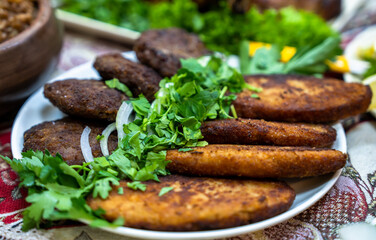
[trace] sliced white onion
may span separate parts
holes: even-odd
[[[116,128],[118,133],[118,137],[119,141],[124,138],[125,134],[123,128],[124,125],[129,123],[130,121],[130,117],[133,110],[133,107],[131,103],[129,103],[123,102],[118,111],[116,118]]]
[[[111,123],[103,130],[102,134],[103,138],[100,141],[100,145],[102,153],[104,156],[108,156],[109,154],[108,143],[108,139],[111,133],[116,129],[116,125],[115,123]]]
[[[84,157],[84,160],[89,163],[89,162],[93,162],[94,160],[92,153],[92,149],[91,149],[89,141],[89,137],[91,130],[88,126],[86,126],[82,133],[80,141],[81,149],[82,153]],[[89,167],[91,168],[90,164]]]

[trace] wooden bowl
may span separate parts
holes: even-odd
[[[55,18],[54,11],[51,7],[50,0],[37,0],[38,13],[30,26],[16,36],[0,44],[0,116],[15,110],[23,101],[27,97],[36,90],[42,86],[44,82],[48,80],[48,76],[53,72],[57,64],[59,54],[62,44],[63,27]]]

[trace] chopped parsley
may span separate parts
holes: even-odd
[[[123,92],[129,97],[133,97],[133,95],[129,88],[124,84],[119,81],[118,79],[114,78],[114,79],[105,81],[106,85],[110,88],[116,89]]]
[[[251,94],[251,98],[254,98],[259,99],[260,98],[258,94]]]
[[[138,190],[145,191],[146,189],[146,185],[142,183],[139,181],[132,181],[134,182],[129,182],[128,181],[127,186],[130,188],[134,190]]]
[[[47,151],[30,151],[22,153],[23,159],[11,159],[1,156],[19,174],[21,185],[28,189],[28,196],[25,200],[31,204],[23,213],[24,219],[23,230],[50,225],[52,221],[67,219],[75,220],[84,219],[90,222],[92,226],[114,226],[123,224],[122,218],[111,223],[101,218],[103,212],[93,210],[86,203],[85,199],[89,194],[94,197],[107,198],[114,185],[118,186],[121,179],[131,179],[127,187],[137,190],[145,191],[147,184],[141,182],[150,180],[159,181],[158,177],[169,174],[166,168],[166,150],[179,148],[188,149],[192,147],[208,145],[207,141],[202,141],[203,137],[200,130],[201,123],[208,119],[219,119],[232,118],[229,114],[232,101],[236,99],[235,92],[240,92],[243,88],[252,89],[244,80],[241,74],[217,57],[210,57],[206,59],[192,59],[182,60],[182,67],[174,77],[163,79],[160,83],[160,89],[156,94],[155,100],[151,105],[142,94],[137,98],[129,100],[128,104],[132,104],[136,116],[134,121],[123,126],[125,137],[119,141],[117,149],[109,156],[95,158],[93,162],[70,166],[65,162],[59,154],[53,156]],[[160,196],[173,189],[169,187],[161,189]],[[121,187],[117,192],[121,194]]]
[[[169,192],[173,190],[175,188],[171,187],[165,187],[161,189],[158,195],[160,197]]]
[[[181,148],[177,151],[182,152],[186,152],[191,151],[194,149],[190,148]]]
[[[97,135],[96,138],[97,141],[99,141],[103,139],[105,137],[102,135]]]

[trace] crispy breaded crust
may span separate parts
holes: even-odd
[[[236,176],[260,178],[298,178],[321,175],[333,172],[342,168],[345,164],[347,159],[347,155],[339,151],[330,149],[319,149],[304,147],[287,147],[265,146],[227,145],[213,145],[215,144],[204,147],[196,148],[192,151],[186,152],[180,152],[177,150],[168,150],[166,160],[171,161],[167,166],[171,173],[206,176]]]
[[[336,131],[332,127],[325,125],[319,125],[296,123],[287,123],[273,122],[261,120],[245,119],[229,119],[225,120],[220,120],[204,122],[201,127],[203,138],[211,144],[235,144],[258,145],[296,146],[324,147],[328,147],[332,145],[336,138]]]
[[[149,66],[156,70],[164,77],[171,77],[181,68],[180,58],[196,58],[208,53],[208,51],[197,35],[189,33],[183,29],[175,28],[168,28],[166,29],[156,29],[144,31],[135,43],[134,47],[138,60],[144,64]]]
[[[346,83],[342,81],[334,79],[320,79],[309,76],[285,75],[255,75],[253,76],[245,76],[246,82],[255,87],[262,87],[263,91],[259,93],[260,99],[251,98],[251,91],[245,90],[239,94],[237,98],[233,103],[239,117],[257,119],[261,119],[275,121],[298,122],[323,123],[335,122],[339,120],[365,112],[366,112],[372,97],[372,93],[369,87],[362,84],[354,83]]]
[[[39,150],[44,151],[47,149],[53,156],[58,152],[69,165],[82,164],[84,160],[81,150],[80,143],[81,134],[86,126],[91,127],[91,132],[89,136],[89,141],[92,151],[94,157],[98,157],[102,156],[100,145],[96,137],[101,134],[105,127],[99,123],[81,121],[70,118],[65,118],[60,120],[42,123],[31,128],[24,133],[24,147],[23,152],[30,150]],[[117,146],[117,138],[115,134],[109,136],[108,146],[110,151],[113,151]]]
[[[289,209],[295,197],[295,193],[293,189],[283,182],[273,181],[239,180],[176,176],[170,175],[162,178],[160,183],[149,181],[145,192],[133,190],[127,187],[126,182],[121,182],[120,186],[124,188],[124,195],[119,195],[116,187],[111,192],[108,198],[104,200],[99,198],[88,198],[87,202],[90,207],[94,209],[102,208],[106,212],[104,216],[109,220],[114,220],[122,216],[125,220],[125,226],[144,229],[171,231],[192,231],[223,228],[238,226],[269,218],[279,214]],[[173,190],[160,197],[158,195],[162,187],[173,187]]]
[[[123,93],[115,89],[112,89],[106,86],[104,82],[96,80],[87,80],[67,79],[69,80],[64,80],[46,84],[44,87],[44,96],[50,100],[52,104],[59,108],[63,112],[72,116],[76,116],[91,119],[96,119],[110,121],[115,121],[117,112],[123,101],[128,99]]]
[[[103,55],[97,57],[94,63],[94,67],[98,72],[102,78],[106,79],[111,79],[116,78],[130,89],[136,98],[139,94],[143,94],[150,102],[154,99],[154,95],[159,89],[159,83],[162,77],[152,69],[139,63],[134,62],[124,58],[120,53],[112,53]]]

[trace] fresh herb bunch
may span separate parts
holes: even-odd
[[[92,162],[70,166],[65,163],[60,155],[51,156],[49,152],[29,151],[22,154],[23,158],[18,160],[1,157],[19,174],[21,185],[28,189],[28,196],[25,200],[31,204],[23,213],[24,219],[23,230],[50,225],[52,221],[64,219],[79,220],[85,220],[93,226],[117,226],[123,224],[124,219],[118,219],[114,222],[110,223],[101,218],[103,211],[94,211],[86,203],[85,198],[90,194],[94,197],[106,198],[113,187],[119,185],[120,179],[129,179],[127,186],[135,190],[145,191],[146,186],[142,181],[152,180],[159,181],[158,176],[168,174],[166,167],[166,149],[181,148],[186,151],[191,147],[208,145],[206,141],[200,141],[203,137],[200,130],[201,123],[207,119],[230,118],[231,102],[237,97],[232,93],[239,92],[244,88],[261,91],[246,84],[241,74],[229,66],[219,58],[211,57],[198,60],[192,59],[182,60],[182,68],[171,78],[165,78],[160,83],[160,89],[156,94],[156,100],[151,104],[142,95],[126,104],[131,104],[135,113],[135,120],[122,126],[125,136],[119,141],[118,148],[109,156],[95,158]],[[161,189],[160,195],[167,193],[171,188]],[[121,195],[122,189],[117,190]],[[103,137],[97,138],[102,141]]]
[[[340,39],[335,37],[330,37],[318,45],[312,48],[306,47],[299,49],[292,59],[286,63],[280,62],[281,56],[280,52],[282,48],[274,44],[270,49],[264,48],[258,49],[253,57],[249,57],[249,42],[245,41],[241,44],[240,57],[241,72],[244,74],[289,74],[293,73],[298,74],[315,75],[319,75],[325,72],[328,68],[324,61],[332,58],[337,55],[337,48],[340,42]]]

